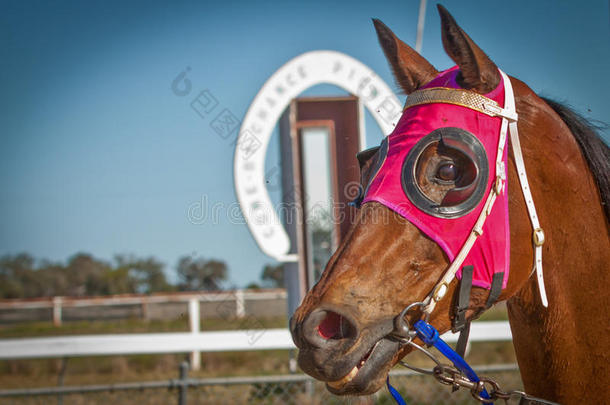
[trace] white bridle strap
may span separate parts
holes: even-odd
[[[529,187],[518,135],[517,123],[518,117],[516,111],[514,96],[510,80],[506,74],[500,70],[503,79],[505,91],[505,99],[504,108],[499,107],[495,102],[485,103],[483,107],[487,110],[487,114],[493,116],[501,116],[502,120],[496,158],[496,178],[481,212],[467,239],[457,255],[431,293],[424,301],[426,305],[423,310],[428,316],[434,310],[436,303],[442,299],[448,290],[449,285],[453,280],[473,246],[476,240],[483,232],[483,226],[492,209],[498,195],[505,191],[506,169],[503,162],[504,148],[506,144],[507,131],[510,132],[511,142],[513,146],[513,152],[523,195],[525,199],[533,231],[533,240],[535,252],[534,263],[534,268],[537,274],[538,284],[543,305],[547,308],[548,302],[545,290],[542,269],[542,245],[544,241],[544,233],[540,226],[532,196]],[[480,111],[480,104],[474,108],[466,104],[461,105]],[[433,102],[444,102],[438,99]]]
[[[532,239],[534,247],[534,264],[532,272],[536,272],[539,291],[542,303],[544,307],[548,307],[548,302],[544,282],[542,264],[542,246],[545,240],[545,235],[540,225],[532,195],[530,189],[519,139],[517,121],[515,120],[510,122],[509,127],[514,159],[520,183],[533,230]],[[516,112],[515,101],[512,86],[508,77],[504,72],[500,71],[505,84],[505,109]]]

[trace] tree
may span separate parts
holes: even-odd
[[[20,298],[26,296],[24,281],[32,278],[31,272],[32,273],[34,269],[34,259],[26,253],[22,253],[14,256],[6,255],[0,258],[0,297],[5,298]]]
[[[50,286],[44,281],[40,274],[36,271],[34,258],[25,252],[14,256],[4,256],[0,261],[0,289],[4,298],[29,298],[43,296],[48,292]]]
[[[42,287],[36,296],[47,296],[68,295],[69,287],[69,280],[68,280],[66,268],[61,264],[43,260],[36,269],[35,276]]]
[[[263,271],[261,277],[264,283],[273,288],[284,288],[284,269],[282,264],[275,265],[268,264],[264,266]]]
[[[135,293],[149,293],[165,291],[173,291],[177,288],[170,284],[165,276],[164,265],[153,257],[137,257],[133,255],[117,255],[111,263],[98,259],[87,253],[77,253],[64,264],[42,260],[38,261],[28,254],[24,253],[16,255],[8,255],[0,257],[0,298],[20,298],[62,296],[81,296]],[[182,282],[180,289],[185,290],[219,290],[221,282],[227,279],[227,267],[224,262],[217,260],[194,259],[190,257],[182,257],[178,264],[178,273]]]
[[[121,272],[129,281],[132,292],[145,293],[149,293],[174,290],[167,280],[164,271],[164,264],[158,261],[154,257],[142,258],[137,258],[131,255],[115,255],[116,266],[114,272]]]
[[[67,288],[67,282],[63,266],[43,260],[38,266],[35,266],[35,259],[26,253],[23,253],[12,256],[6,255],[0,259],[0,297],[5,298],[26,298],[41,297],[57,295],[64,295]]]
[[[124,277],[119,283],[107,275],[113,268],[106,262],[94,258],[91,254],[79,253],[70,258],[65,269],[68,282],[68,288],[65,295],[75,296],[96,295],[103,295],[129,291],[128,282]],[[115,287],[121,283],[125,285],[121,287]]]
[[[225,263],[216,259],[207,260],[203,258],[194,258],[190,256],[184,256],[179,259],[177,266],[177,272],[181,282],[179,289],[190,291],[201,290],[212,291],[221,289],[220,283],[227,279],[227,267]]]

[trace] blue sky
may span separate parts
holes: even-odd
[[[262,84],[282,64],[307,50],[328,49],[339,51],[361,60],[395,88],[369,18],[380,18],[408,43],[414,45],[419,1],[365,2],[231,2],[89,1],[5,1],[0,2],[0,89],[0,254],[26,251],[41,259],[64,260],[81,250],[109,260],[116,252],[156,256],[167,264],[170,275],[179,256],[186,254],[226,260],[232,284],[242,286],[259,278],[263,264],[273,262],[260,252],[245,226],[223,218],[217,223],[194,224],[186,217],[189,207],[202,200],[229,205],[235,203],[232,178],[233,144],[217,136],[207,121],[193,112],[187,100],[172,93],[171,83],[187,66],[194,91],[208,89],[224,107],[241,119]],[[610,41],[608,0],[580,2],[556,1],[522,1],[500,2],[449,1],[443,2],[460,24],[503,70],[529,84],[536,92],[567,102],[590,118],[609,121],[607,71],[610,64]],[[422,54],[440,70],[453,65],[442,49],[438,14],[433,2],[428,3]],[[367,125],[368,144],[378,144],[381,135],[369,118]],[[321,85],[307,94],[342,94],[339,89]],[[268,166],[278,161],[276,138],[269,147]]]

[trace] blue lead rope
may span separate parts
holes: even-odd
[[[391,385],[389,379],[389,374],[386,381],[386,383],[388,390],[398,405],[406,405],[406,403],[399,392]]]
[[[460,371],[472,382],[479,382],[480,380],[476,373],[474,371],[462,357],[457,353],[445,342],[440,338],[439,333],[433,326],[422,320],[418,320],[414,325],[414,328],[419,338],[428,346],[433,346],[451,362]],[[399,405],[406,405],[405,400],[401,397],[399,392],[389,383],[389,375],[386,383],[390,393],[397,403]],[[485,388],[480,394],[481,397],[488,399],[490,398]]]

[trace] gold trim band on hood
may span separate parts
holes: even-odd
[[[502,109],[497,102],[482,95],[471,91],[458,89],[439,87],[418,90],[410,94],[407,98],[403,111],[411,107],[424,104],[441,103],[457,105],[469,108],[493,117],[501,115]]]

